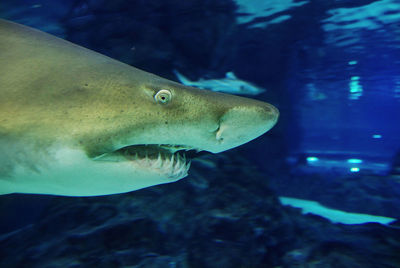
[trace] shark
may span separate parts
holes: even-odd
[[[227,72],[224,78],[216,79],[205,79],[201,78],[197,81],[192,81],[176,70],[173,71],[177,78],[182,84],[212,91],[228,93],[242,95],[258,95],[266,91],[265,89],[257,86],[247,81],[240,79],[232,72]]]
[[[124,193],[156,185],[177,181],[187,176],[192,157],[201,151],[219,153],[246,143],[265,133],[275,125],[279,116],[279,110],[267,102],[226,94],[202,90],[187,86],[165,79],[41,31],[6,20],[0,20],[0,194],[21,193],[72,196],[94,196]]]
[[[384,225],[388,225],[398,220],[397,219],[389,217],[374,215],[358,213],[344,211],[327,207],[322,205],[318,202],[310,200],[301,199],[282,196],[278,197],[282,205],[301,209],[301,214],[310,214],[317,215],[326,219],[333,223],[347,224],[351,225],[354,224],[377,223]]]

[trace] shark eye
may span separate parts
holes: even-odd
[[[156,102],[162,104],[166,104],[170,102],[172,98],[172,95],[170,91],[168,90],[162,89],[155,94],[154,98]]]

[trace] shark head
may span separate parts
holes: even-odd
[[[85,148],[85,152],[92,160],[94,164],[102,165],[103,170],[107,169],[107,165],[126,166],[133,171],[127,171],[128,177],[136,185],[140,181],[140,188],[162,183],[172,182],[185,177],[188,173],[192,152],[207,151],[213,153],[218,153],[238,146],[248,142],[266,132],[274,126],[278,119],[279,113],[277,109],[270,104],[261,101],[225,94],[202,90],[182,85],[153,75],[146,83],[132,85],[132,93],[127,85],[126,92],[130,93],[114,102],[119,109],[120,113],[115,114],[103,128],[99,128],[97,133],[91,132],[89,136],[82,135],[81,145]],[[102,115],[97,111],[97,115],[100,121],[110,116],[107,112]],[[118,179],[118,171],[114,171],[112,177]],[[133,190],[135,188],[130,186],[125,191]],[[142,174],[134,178],[133,173]],[[139,177],[146,178],[139,181]]]
[[[189,169],[192,152],[203,151],[218,153],[246,143],[271,129],[277,121],[279,113],[275,107],[265,102],[226,94],[202,90],[180,84],[140,70],[44,33],[16,24],[0,21],[2,59],[0,85],[2,96],[0,100],[0,163],[0,193],[29,193],[77,196],[88,196],[121,193],[178,180],[186,176]]]
[[[145,145],[151,144],[156,145],[178,146],[176,148],[202,150],[217,153],[239,146],[263,134],[273,127],[277,121],[279,114],[278,110],[272,105],[262,101],[226,94],[201,90],[196,88],[186,86],[154,76],[151,83],[144,84],[135,90],[135,105],[128,106],[119,116],[128,124],[123,127],[122,122],[118,125],[126,131],[119,130],[112,134],[113,149],[124,146]],[[129,105],[132,101],[126,96]],[[118,100],[119,105],[122,105],[122,100]]]

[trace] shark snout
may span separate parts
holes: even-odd
[[[219,151],[223,151],[240,145],[248,142],[263,134],[272,128],[277,122],[279,115],[279,110],[272,105],[267,103],[256,101],[254,104],[246,105],[241,105],[230,108],[220,117],[219,127],[216,132],[215,135],[216,140],[219,145]]]

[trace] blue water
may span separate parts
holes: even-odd
[[[70,199],[24,195],[0,196],[0,262],[9,267],[135,267],[400,267],[400,239],[398,219],[400,219],[400,4],[399,0],[319,1],[270,0],[166,1],[107,1],[97,0],[61,1],[1,0],[0,17],[37,28],[150,72],[175,80],[173,70],[177,69],[192,80],[223,77],[232,70],[239,78],[266,89],[264,93],[252,97],[269,102],[279,108],[281,114],[279,122],[272,130],[260,138],[241,147],[195,164],[193,173],[182,182],[126,195],[87,199]],[[391,224],[344,224],[323,214],[320,206],[314,216],[304,215],[300,211],[281,206],[276,197],[287,198],[301,209],[302,200],[314,201],[337,212],[359,213],[390,218]],[[131,230],[130,225],[141,230],[130,235],[139,242],[126,241],[122,238]],[[68,246],[58,244],[57,240],[68,241]],[[44,254],[52,248],[58,253]],[[14,252],[4,249],[19,246]],[[25,228],[17,234],[8,233]],[[28,243],[25,238],[36,242]]]

